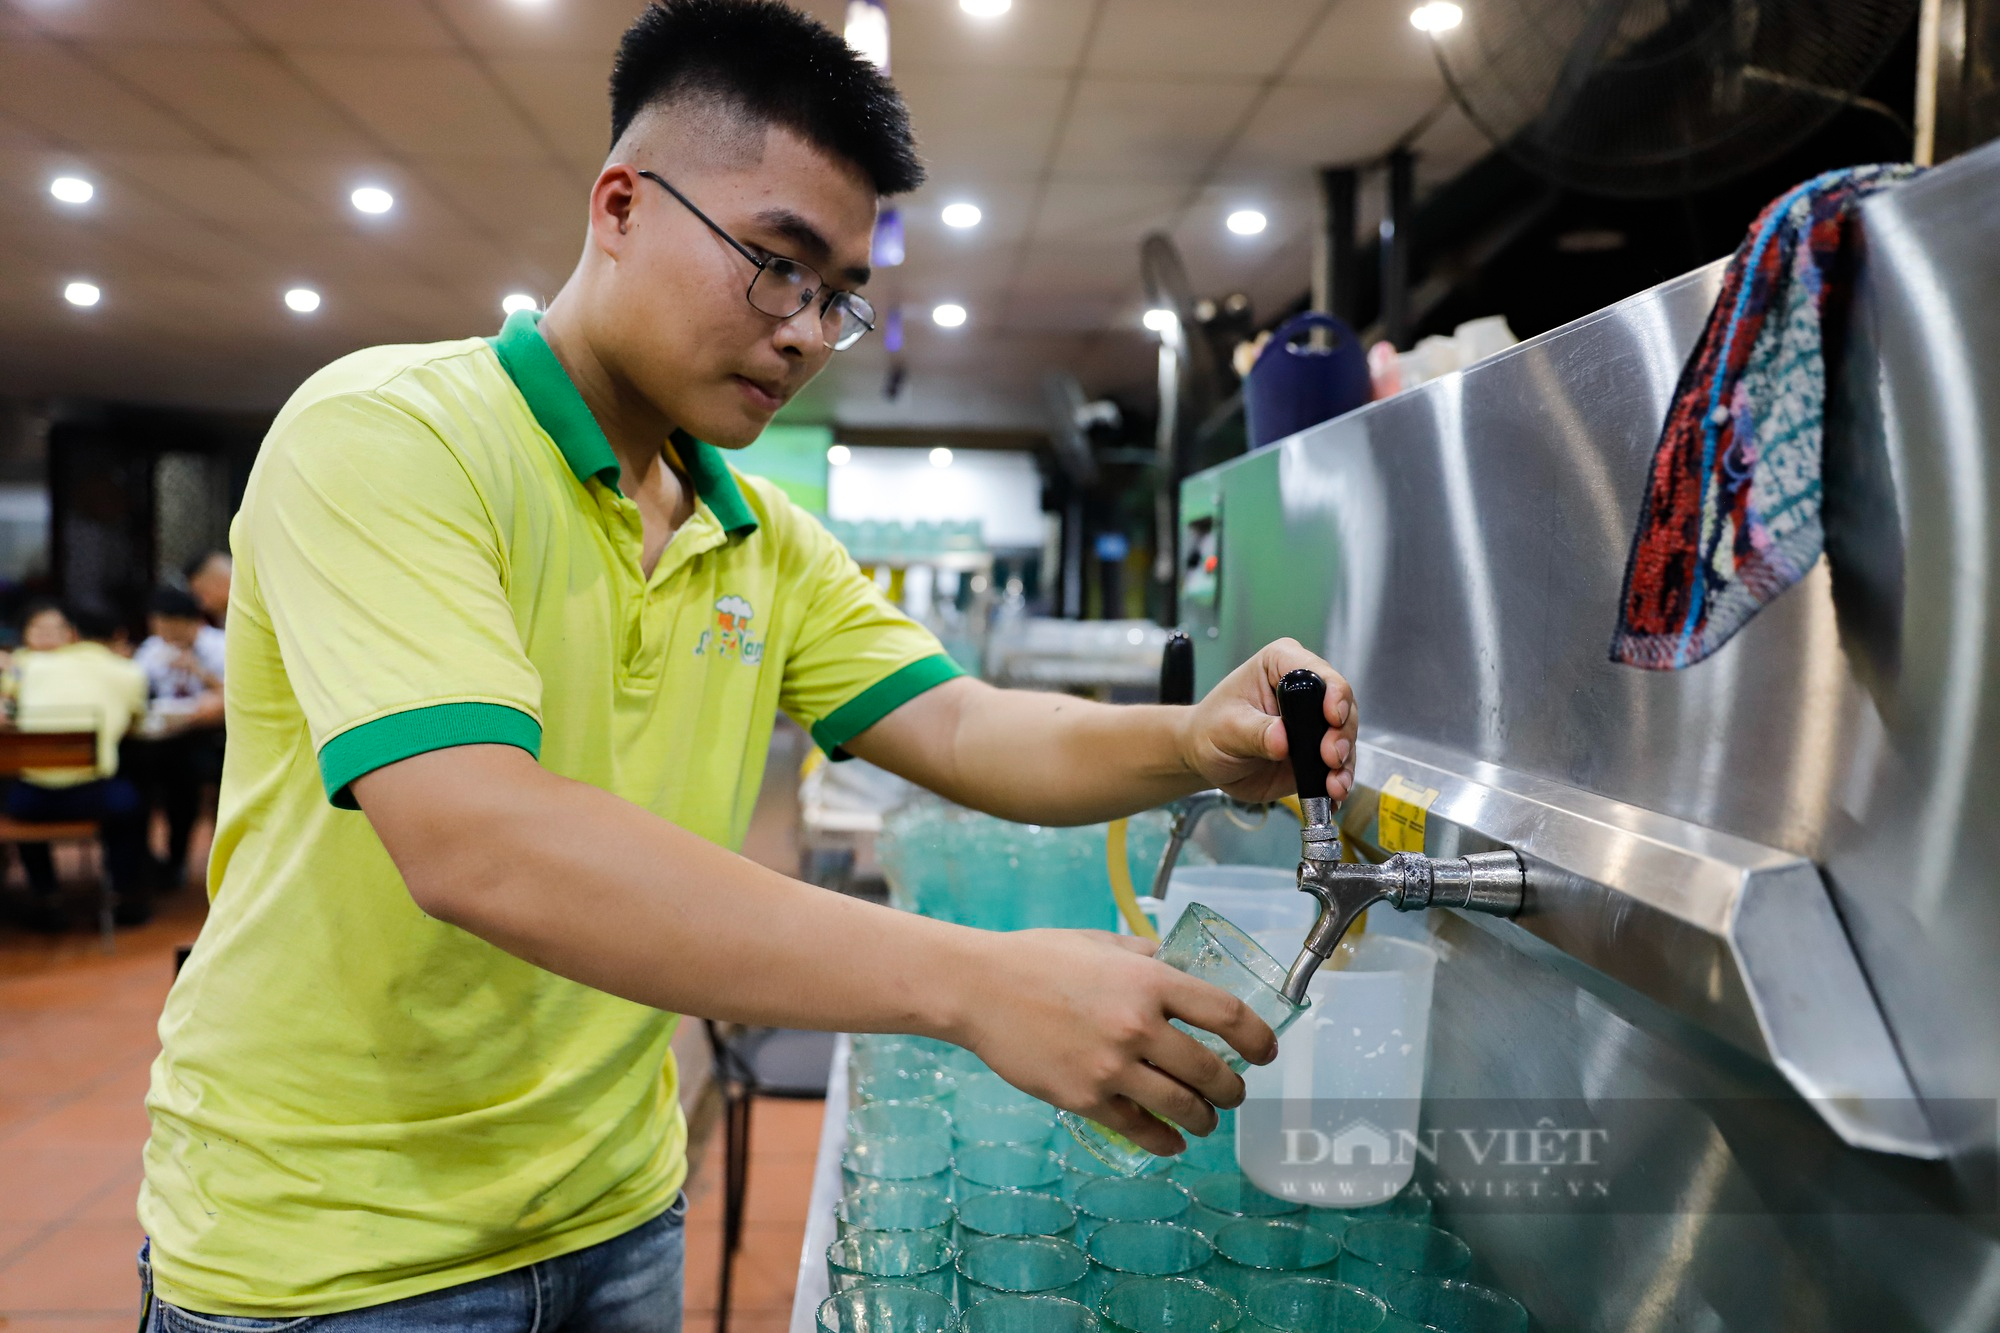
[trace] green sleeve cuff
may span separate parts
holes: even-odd
[[[339,809],[359,809],[349,789],[353,781],[377,769],[421,753],[468,744],[511,744],[538,758],[542,726],[531,715],[511,706],[480,702],[460,702],[421,707],[380,717],[337,735],[321,746],[318,756],[324,787],[330,802]]]
[[[840,706],[811,728],[813,740],[835,761],[852,758],[840,747],[913,698],[965,673],[947,654],[939,653],[911,663],[897,670]]]

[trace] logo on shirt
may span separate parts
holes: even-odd
[[[736,595],[725,595],[714,603],[715,619],[714,628],[703,631],[694,649],[695,656],[705,655],[712,646],[716,655],[725,658],[735,654],[745,664],[756,665],[761,661],[764,645],[763,641],[750,639],[750,624],[756,613],[748,601]]]

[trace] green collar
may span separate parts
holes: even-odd
[[[553,440],[578,481],[596,480],[617,492],[621,469],[606,437],[551,349],[538,331],[539,311],[518,311],[508,317],[500,333],[488,341],[541,427]],[[755,530],[759,524],[719,450],[678,430],[672,440],[699,497],[707,504],[724,530],[731,534]]]

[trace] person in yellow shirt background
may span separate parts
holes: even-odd
[[[119,774],[119,747],[127,732],[146,712],[148,689],[145,671],[107,646],[116,626],[109,618],[82,610],[66,612],[52,603],[30,605],[23,620],[22,647],[12,659],[17,727],[25,731],[95,731],[98,758],[94,768],[26,770],[8,789],[5,805],[9,817],[28,822],[98,820],[103,853],[117,898],[113,916],[120,925],[141,924],[152,916],[151,880],[145,845],[145,810],[135,786]],[[47,843],[23,843],[18,846],[31,891],[31,923],[42,930],[62,930],[65,926],[50,848]]]

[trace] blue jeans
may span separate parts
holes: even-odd
[[[154,1300],[143,1333],[241,1333],[265,1330],[294,1330],[298,1333],[566,1333],[679,1333],[682,1327],[685,1199],[683,1195],[665,1214],[609,1241],[511,1272],[385,1304],[335,1314],[272,1319],[198,1314]],[[142,1282],[149,1271],[145,1250],[141,1252]]]

